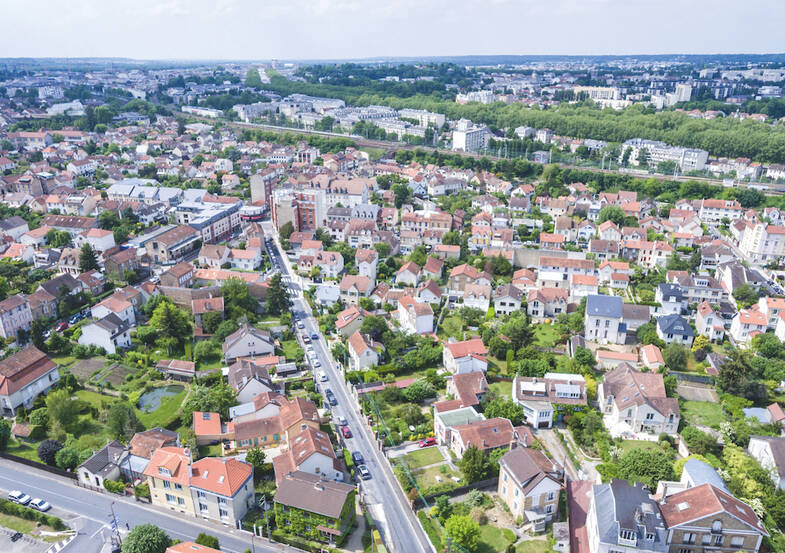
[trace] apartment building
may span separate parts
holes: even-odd
[[[192,463],[190,467],[189,488],[195,515],[211,521],[236,527],[254,503],[253,467],[248,463],[232,458],[224,458],[206,457]]]
[[[637,138],[624,141],[618,161],[622,163],[625,152],[629,151],[628,162],[638,167],[644,159],[648,165],[655,167],[661,162],[674,161],[681,172],[704,169],[708,159],[708,151],[699,149],[671,146],[663,142]],[[641,151],[647,152],[642,156]]]
[[[202,237],[200,232],[188,225],[181,225],[173,228],[163,233],[147,243],[146,246],[147,255],[157,264],[166,265],[172,265],[182,260],[189,254],[197,250],[200,244]]]
[[[785,227],[777,225],[767,225],[763,223],[757,223],[745,231],[739,244],[739,249],[751,262],[763,264],[773,261],[778,262],[785,254]]]
[[[32,345],[0,361],[0,407],[3,416],[14,416],[16,409],[21,406],[30,409],[36,397],[41,394],[45,394],[59,381],[60,377],[56,364],[45,354]]]
[[[0,302],[0,336],[6,339],[16,339],[20,330],[28,331],[32,325],[33,317],[29,301],[21,294],[17,294],[7,298]]]

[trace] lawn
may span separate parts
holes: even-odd
[[[454,482],[451,478],[452,476],[461,477],[461,474],[453,472],[446,464],[441,466],[436,466],[425,469],[421,469],[413,472],[418,487],[423,488],[429,487],[439,483],[436,478],[438,476],[442,482]],[[446,467],[446,473],[441,472],[442,467]],[[456,486],[461,484],[456,483]]]
[[[408,466],[412,470],[422,467],[439,463],[445,460],[437,447],[429,447],[413,451],[403,456],[402,459]]]
[[[644,440],[625,440],[617,445],[625,452],[635,449],[643,449],[654,450],[659,449],[658,443],[650,441]]]
[[[497,381],[489,384],[489,389],[491,393],[498,397],[511,398],[512,390],[512,381]]]
[[[719,429],[720,424],[726,420],[720,404],[711,402],[689,401],[684,400],[680,402],[681,415],[684,420],[691,424]]]
[[[375,161],[381,158],[385,154],[385,150],[377,148],[364,147],[366,148],[361,148],[361,151],[365,152],[368,154],[371,161]]]
[[[514,542],[506,538],[502,529],[488,524],[480,525],[480,537],[478,546],[475,551],[478,553],[499,553],[504,552],[509,544]]]
[[[29,535],[33,535],[42,540],[48,542],[58,542],[63,536],[39,536],[40,531],[54,532],[54,529],[44,525],[38,526],[35,521],[31,521],[18,517],[2,513],[0,513],[0,526]]]
[[[222,457],[222,449],[221,444],[215,444],[213,445],[204,445],[198,447],[198,453],[200,458],[207,457]]]
[[[537,346],[547,348],[551,348],[555,347],[556,343],[560,336],[558,328],[552,324],[545,324],[541,323],[541,324],[534,325],[534,345]]]
[[[37,453],[38,442],[24,442],[11,439],[5,452],[13,455],[37,462],[40,462]]]
[[[549,543],[545,540],[527,540],[519,543],[516,547],[515,552],[518,553],[545,553],[551,550]]]
[[[284,355],[288,361],[294,360],[297,356],[298,351],[302,349],[296,340],[290,340],[286,341],[282,341],[281,346]]]

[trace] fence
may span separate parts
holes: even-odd
[[[688,373],[673,371],[669,371],[669,375],[670,374],[674,375],[677,379],[685,381],[706,384],[714,384],[714,377],[707,375],[703,375]]]
[[[64,470],[57,467],[53,467],[21,457],[4,452],[0,452],[0,458],[6,459],[15,462],[22,464],[57,475],[76,480],[77,476],[75,473]]]

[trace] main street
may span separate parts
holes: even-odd
[[[53,507],[49,514],[61,517],[71,529],[76,530],[79,534],[63,551],[67,553],[100,553],[110,534],[111,513],[113,509],[122,533],[126,534],[126,523],[130,528],[142,524],[152,524],[164,530],[171,538],[186,541],[193,541],[201,531],[219,537],[222,552],[228,553],[243,553],[252,547],[250,533],[214,524],[191,516],[173,512],[128,498],[77,487],[72,480],[0,458],[0,489],[6,493],[11,490],[19,489],[34,497],[40,497],[48,501]],[[277,553],[294,550],[278,544],[270,544],[266,538],[255,538],[253,547],[256,553]]]
[[[292,312],[305,325],[301,332],[308,335],[317,334],[320,339],[311,341],[321,366],[317,371],[324,371],[328,378],[328,382],[317,382],[323,394],[328,387],[335,394],[338,404],[331,408],[333,417],[344,416],[354,437],[345,440],[346,446],[351,452],[361,452],[372,478],[360,482],[360,495],[394,553],[431,553],[433,548],[408,504],[387,460],[377,446],[369,428],[362,420],[358,405],[349,392],[342,373],[337,367],[329,351],[325,340],[305,298],[297,277],[293,275],[288,261],[275,240],[270,250],[283,276],[287,277],[293,298]],[[267,237],[275,236],[271,222],[264,222],[262,226]]]

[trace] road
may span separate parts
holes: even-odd
[[[219,537],[222,551],[228,553],[242,553],[251,546],[251,534],[211,523],[198,518],[171,513],[165,509],[139,503],[133,499],[92,491],[76,486],[72,480],[47,473],[43,471],[0,458],[0,488],[3,498],[11,489],[19,489],[32,496],[44,498],[53,506],[50,514],[61,517],[79,535],[63,551],[67,553],[100,553],[105,543],[104,532],[108,536],[112,504],[121,529],[125,533],[127,523],[132,528],[137,525],[146,523],[158,526],[174,539],[193,541],[201,531]],[[277,544],[271,546],[265,538],[254,538],[254,544],[256,553],[279,553],[292,550]]]
[[[432,553],[433,548],[405,498],[388,462],[378,448],[368,426],[362,422],[358,404],[349,393],[342,375],[328,350],[326,342],[300,288],[299,278],[294,276],[276,241],[270,250],[283,276],[288,277],[290,291],[294,291],[292,312],[304,325],[303,333],[319,335],[319,339],[311,342],[321,366],[318,370],[326,372],[328,382],[317,382],[321,392],[328,388],[335,394],[338,404],[330,409],[334,418],[341,416],[346,418],[353,437],[345,440],[347,449],[361,453],[371,474],[371,479],[361,481],[359,492],[386,541],[395,553]],[[261,223],[266,237],[273,236],[275,232],[270,221]]]

